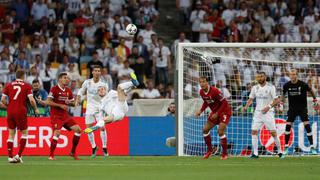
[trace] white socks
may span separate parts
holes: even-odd
[[[274,140],[278,150],[278,153],[282,153],[282,151],[280,141],[278,136],[277,136],[273,138],[275,139]]]
[[[106,148],[107,146],[107,132],[105,129],[104,131],[100,130],[100,135],[102,143],[103,148]]]
[[[258,136],[256,135],[252,135],[252,139],[253,153],[254,155],[258,156]]]
[[[96,146],[94,134],[93,132],[92,132],[88,134],[88,138],[90,143],[91,143],[92,148],[95,148]]]

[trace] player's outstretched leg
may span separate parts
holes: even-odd
[[[89,127],[84,130],[84,134],[85,132],[87,134],[92,133],[97,130],[101,128],[102,127],[97,125],[98,123],[94,126],[90,127]]]
[[[135,87],[138,87],[140,83],[139,82],[137,79],[137,78],[134,72],[132,72],[131,74],[130,72],[131,81]]]

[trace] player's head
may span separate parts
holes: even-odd
[[[92,70],[92,74],[94,79],[96,79],[100,78],[101,74],[101,66],[97,65],[95,65]]]
[[[290,72],[289,76],[290,76],[291,81],[296,82],[298,78],[298,71],[296,69],[292,69]]]
[[[19,79],[24,80],[25,78],[25,71],[22,69],[18,69],[16,72],[16,79]]]
[[[100,97],[104,97],[105,96],[107,91],[106,92],[106,87],[102,86],[98,87],[98,93]]]
[[[32,82],[32,90],[34,91],[38,91],[40,88],[40,83],[38,79],[34,79]]]
[[[170,104],[168,108],[168,112],[172,114],[174,114],[176,110],[175,103],[174,102],[170,103]]]
[[[259,72],[258,72],[257,76],[257,80],[259,84],[264,84],[266,81],[266,76],[265,72],[261,72],[263,71]]]
[[[58,80],[60,85],[67,86],[68,85],[70,80],[67,73],[65,72],[63,72],[58,75]]]
[[[202,75],[199,79],[199,81],[201,89],[207,89],[209,86],[209,82],[207,77],[203,76]]]

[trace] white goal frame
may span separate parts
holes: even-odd
[[[184,66],[183,59],[184,59],[183,48],[192,47],[220,48],[277,48],[320,48],[320,43],[179,43],[176,54],[176,81],[175,85],[177,85],[177,90],[175,102],[177,102],[177,110],[176,114],[177,120],[177,124],[176,129],[177,133],[177,156],[185,156],[183,149],[184,143],[184,136],[183,131],[184,133],[183,120],[183,101],[184,93],[183,80],[184,76],[183,71]]]

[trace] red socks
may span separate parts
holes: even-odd
[[[211,137],[210,132],[207,134],[202,135],[204,136],[204,140],[208,148],[208,151],[213,151],[211,140]]]
[[[23,136],[22,136],[19,143],[19,149],[18,154],[21,158],[22,154],[22,152],[23,152],[26,145],[27,139],[27,137]]]
[[[8,138],[7,143],[8,157],[11,158],[13,157],[13,152],[12,154],[13,150],[13,140],[9,139]]]
[[[53,136],[51,141],[50,152],[50,156],[54,156],[54,152],[56,148],[58,139],[58,137],[54,136]]]
[[[73,139],[72,144],[73,142],[73,144],[72,148],[71,153],[75,154],[77,146],[79,142],[81,134],[77,133],[75,133]]]
[[[222,155],[227,155],[228,154],[227,150],[228,146],[227,148],[228,145],[227,144],[227,139],[226,135],[224,135],[220,137],[220,143],[222,147]]]

